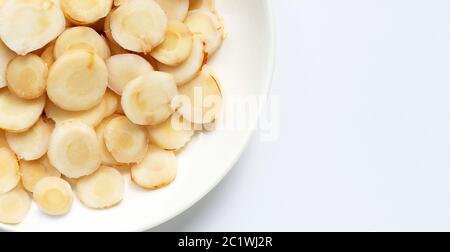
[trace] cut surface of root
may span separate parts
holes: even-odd
[[[185,23],[189,28],[195,36],[199,37],[205,44],[205,52],[210,56],[214,54],[221,45],[223,41],[224,35],[224,29],[220,19],[212,12],[208,10],[202,9],[200,10],[190,11],[185,21]]]
[[[166,186],[170,184],[175,180],[177,172],[177,161],[175,156],[173,152],[160,149],[151,145],[147,154],[143,161],[136,165],[131,168],[131,175],[134,182],[138,185],[144,188],[149,189],[158,189]]]
[[[33,126],[37,122],[41,115],[43,111],[46,100],[44,95],[38,98],[33,100],[29,100],[21,99],[14,95],[8,89],[4,88],[0,90],[0,128],[12,132],[23,132],[27,130]]]
[[[34,188],[33,197],[40,210],[45,213],[49,215],[56,216],[64,215],[68,213],[71,209],[73,201],[73,193],[70,184],[64,180],[60,178],[54,177],[47,177],[42,179],[36,184]]]
[[[106,65],[102,59],[95,54],[81,50],[71,50],[64,54],[56,60],[50,70],[47,85],[47,94],[51,101],[61,108],[70,111],[81,111],[90,109],[97,105],[101,102],[106,91],[108,80],[108,73]]]
[[[65,28],[65,19],[63,13],[57,4],[50,0],[30,1],[20,0],[22,1],[6,1],[0,10],[0,36],[5,44],[19,55],[24,55],[41,48],[56,38]]]
[[[180,149],[184,147],[191,139],[195,132],[192,124],[183,119],[177,112],[173,116],[163,123],[156,126],[148,126],[148,137],[150,142],[159,147],[166,150],[171,150],[175,151]]]
[[[57,124],[51,136],[50,141],[48,155],[51,164],[60,172],[67,177],[72,178],[77,178],[89,175],[96,171],[99,167],[101,163],[100,148],[96,133],[92,128],[85,124],[77,121],[66,121],[62,123]]]
[[[90,208],[97,209],[102,209],[114,206],[120,202],[123,198],[125,187],[124,179],[121,173],[115,169],[110,167],[101,167],[92,175],[82,178],[77,181],[76,190],[77,196],[84,205]]]
[[[121,5],[111,13],[110,25],[112,37],[122,47],[128,50],[140,53],[149,53],[155,47],[163,42],[168,23],[168,19],[165,13],[157,3],[153,1],[141,0],[135,0],[131,1],[128,1]]]
[[[56,58],[58,58],[65,53],[70,50],[83,50],[87,52],[93,53],[105,60],[110,57],[111,53],[108,45],[105,39],[100,35],[93,29],[89,27],[77,26],[66,30],[60,35],[56,41],[54,50],[54,54]]]
[[[8,143],[10,147],[16,154],[19,158],[28,161],[40,159],[42,157],[47,153],[49,140],[53,127],[48,123],[41,118],[35,125],[26,132],[18,133],[13,133],[7,132],[5,135]]]
[[[48,67],[46,63],[43,59],[36,55],[32,54],[29,54],[25,56],[19,56],[13,59],[9,64],[7,68],[6,76],[7,76],[8,87],[10,91],[20,98],[25,99],[35,99],[41,96],[45,93],[46,88],[46,84],[48,73]]]
[[[104,139],[107,148],[111,154],[118,162],[127,164],[132,163],[136,163],[142,160],[147,151],[147,134],[145,128],[141,126],[133,124],[124,116],[120,116],[109,121],[104,130]]]
[[[0,39],[0,88],[6,87],[7,86],[6,75],[6,70],[9,63],[16,55],[13,51],[11,51]]]
[[[183,85],[193,79],[201,70],[203,65],[207,58],[207,54],[204,51],[204,45],[200,38],[194,38],[191,52],[188,58],[184,62],[177,66],[168,66],[161,63],[157,65],[158,70],[172,74],[174,77],[178,86]]]
[[[193,36],[191,32],[187,26],[183,23],[176,20],[170,21],[164,42],[156,48],[151,52],[151,56],[160,62],[166,65],[173,66],[179,65],[183,62],[190,56],[192,49],[193,40]]]
[[[104,18],[111,10],[113,4],[113,0],[61,0],[61,7],[64,12],[65,16],[73,23],[79,25],[84,25],[93,24],[102,18]]]
[[[172,75],[166,73],[153,71],[133,80],[125,87],[122,97],[121,102],[122,107],[127,117],[134,123],[140,125],[156,125],[163,122],[170,117],[174,111],[171,104],[173,99],[178,93],[175,81]]]
[[[182,21],[185,19],[189,9],[189,0],[156,0],[156,1],[161,7],[165,12],[167,16],[169,19]]]
[[[28,213],[31,207],[31,199],[28,194],[22,187],[18,186],[18,187],[11,191],[4,194],[0,194],[0,223],[9,224],[19,224],[24,220]]]
[[[132,54],[120,54],[110,57],[106,62],[107,67],[109,72],[109,87],[116,93],[122,96],[123,90],[128,83],[132,80],[140,76],[153,71],[153,68],[149,62],[143,58],[138,55]]]

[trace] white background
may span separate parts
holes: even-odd
[[[450,0],[274,0],[273,5],[277,31],[277,64],[271,94],[280,96],[280,138],[273,142],[260,142],[260,134],[255,134],[247,150],[239,162],[221,184],[195,206],[180,216],[157,228],[153,231],[409,231],[450,230]]]

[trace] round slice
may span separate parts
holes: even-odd
[[[154,71],[137,78],[130,82],[125,88],[122,96],[121,103],[123,109],[127,117],[134,123],[140,125],[156,125],[163,122],[173,114],[174,110],[171,105],[173,99],[177,94],[177,87],[174,79],[170,74]]]
[[[191,123],[185,121],[179,114],[175,113],[172,117],[165,122],[156,126],[148,126],[148,135],[150,142],[154,144],[163,149],[176,151],[184,147],[191,139],[195,132],[193,127]]]
[[[46,88],[46,84],[48,73],[48,67],[46,63],[43,59],[36,55],[32,54],[29,54],[25,56],[19,56],[13,59],[9,64],[7,68],[7,75],[8,87],[10,91],[20,98],[25,99],[35,99],[41,96],[45,93]]]
[[[16,54],[8,48],[7,48],[5,44],[0,40],[0,88],[6,87],[7,85],[6,76],[6,72],[7,66],[12,59],[16,56]]]
[[[0,223],[9,224],[18,224],[22,222],[25,218],[30,210],[32,201],[30,197],[26,191],[21,187],[19,186],[13,190],[9,192],[4,194],[0,194]]]
[[[51,101],[61,108],[70,111],[81,111],[90,109],[97,105],[101,102],[106,91],[108,80],[108,73],[106,65],[102,59],[95,54],[81,50],[71,50],[59,57],[55,62],[50,70],[47,86],[47,94]]]
[[[37,122],[41,115],[43,111],[45,104],[45,96],[41,96],[40,98],[33,100],[29,100],[21,99],[14,95],[8,90],[8,89],[4,88],[0,90],[0,128],[12,132],[23,132],[27,130],[33,126]]]
[[[222,43],[224,37],[223,26],[219,18],[212,12],[208,10],[202,9],[200,10],[190,11],[185,21],[185,23],[194,34],[200,38],[205,44],[205,52],[210,56],[215,53]]]
[[[111,15],[110,25],[113,38],[120,46],[130,51],[148,53],[155,47],[162,43],[167,29],[168,19],[165,13],[157,3],[152,0],[134,0],[126,2],[113,11]]]
[[[106,62],[107,67],[109,72],[109,86],[116,94],[122,95],[123,90],[128,83],[132,80],[140,76],[153,71],[153,68],[149,62],[143,58],[138,55],[132,54],[120,54],[110,57]]]
[[[105,143],[105,139],[104,134],[106,126],[108,125],[111,120],[119,116],[120,115],[114,115],[112,116],[104,119],[96,129],[96,132],[98,140],[100,147],[100,152],[102,163],[102,164],[107,165],[116,166],[122,164],[118,162],[117,162],[107,148]]]
[[[128,118],[124,116],[120,116],[111,120],[104,129],[104,139],[107,148],[117,162],[128,164],[131,163],[136,163],[142,160],[147,150],[147,134],[145,128],[134,124],[128,120]]]
[[[5,135],[9,145],[19,158],[28,161],[32,160],[36,160],[44,156],[48,150],[48,146],[49,140],[52,130],[52,125],[47,123],[41,118],[32,128],[25,132],[19,133],[13,133],[7,132]]]
[[[211,11],[215,10],[215,1],[213,0],[189,0],[190,4],[189,5],[189,10],[206,9]]]
[[[66,30],[60,35],[56,41],[55,46],[54,53],[56,58],[58,58],[65,53],[70,50],[78,49],[93,53],[99,56],[105,60],[110,57],[111,53],[107,43],[105,39],[101,36],[93,29],[89,27],[78,26]]]
[[[15,188],[20,181],[19,166],[17,158],[12,151],[7,148],[0,148],[0,194],[5,193]]]
[[[204,63],[207,59],[207,55],[204,51],[204,46],[202,41],[198,38],[194,38],[191,52],[188,58],[181,64],[177,66],[173,67],[162,64],[161,63],[157,65],[158,70],[172,74],[174,77],[178,86],[183,85],[193,79],[201,70]]]
[[[47,47],[41,55],[41,57],[47,65],[49,70],[51,66],[52,66],[56,59],[55,60],[54,51],[54,44],[52,44]]]
[[[60,8],[52,0],[41,0],[39,1],[6,1],[0,10],[0,36],[8,47],[20,55],[24,55],[41,48],[53,40],[65,30],[65,20],[64,15]]]
[[[105,97],[100,104],[88,110],[75,112],[73,111],[67,111],[60,108],[50,101],[47,102],[45,109],[45,113],[47,117],[51,119],[58,124],[68,120],[81,122],[93,127],[97,126],[101,122],[105,116],[107,110],[108,102]]]
[[[131,176],[134,182],[138,185],[144,188],[149,189],[156,189],[164,187],[168,185],[174,181],[176,177],[177,171],[177,161],[175,156],[173,152],[160,149],[156,147],[151,146],[143,161],[136,165],[131,168]]]
[[[163,43],[156,48],[151,52],[151,56],[160,62],[166,65],[175,66],[179,65],[183,62],[190,56],[192,49],[193,39],[192,34],[188,27],[183,23],[179,21],[173,20],[169,22],[168,29],[166,33],[166,37]]]
[[[77,196],[84,205],[90,208],[97,209],[102,209],[114,206],[122,201],[124,193],[125,187],[124,179],[120,172],[113,168],[109,167],[101,167],[93,174],[87,177],[84,177],[78,180],[76,189]]]
[[[60,172],[64,175],[70,178],[78,178],[84,176],[90,175],[98,169],[101,163],[100,148],[95,131],[90,127],[80,122],[74,121],[66,121],[56,125],[55,129],[52,134],[50,140],[48,155],[51,164]]]
[[[161,7],[165,12],[167,16],[169,19],[182,21],[185,19],[188,12],[189,6],[189,0],[156,0],[156,1]]]
[[[72,206],[73,200],[73,193],[70,184],[64,180],[60,178],[54,177],[47,177],[42,179],[35,185],[34,190],[33,197],[40,210],[45,213],[49,215],[55,216],[59,216],[67,214],[70,210]]]
[[[92,24],[96,22],[107,15],[111,11],[113,0],[61,0],[61,7],[64,13],[69,20],[74,23],[78,25],[83,25]]]
[[[181,99],[175,101],[178,107],[178,112],[187,120],[193,123],[200,124],[207,124],[213,122],[222,106],[222,95],[218,81],[209,71],[203,70],[196,78],[179,89],[180,94],[177,98]]]
[[[54,167],[46,165],[45,161],[40,160],[30,161],[26,161],[22,160],[19,164],[20,164],[20,171],[23,185],[26,190],[33,193],[35,187],[38,182],[44,178],[49,177],[60,177],[61,175]]]

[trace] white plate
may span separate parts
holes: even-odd
[[[128,186],[123,202],[118,206],[109,210],[97,211],[87,209],[77,202],[70,213],[66,216],[55,218],[41,214],[34,204],[29,214],[23,223],[16,226],[0,225],[0,229],[11,231],[142,231],[156,226],[180,214],[198,201],[217,185],[237,161],[244,149],[253,131],[253,128],[248,126],[240,130],[225,129],[198,136],[179,156],[179,172],[176,181],[168,187],[157,191],[147,191],[139,189],[131,183],[127,177]],[[271,9],[269,0],[216,0],[218,9],[225,21],[227,37],[221,50],[211,59],[210,64],[220,78],[224,93],[226,104],[235,96],[244,96],[259,95],[263,97],[267,97],[273,69],[274,53],[274,35]],[[225,111],[221,120],[226,121],[234,116],[234,111]],[[256,125],[256,117],[249,122],[251,126]]]

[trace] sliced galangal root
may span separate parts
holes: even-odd
[[[220,19],[212,12],[208,10],[202,9],[200,10],[190,11],[185,21],[186,26],[187,25],[194,35],[199,37],[205,44],[205,52],[209,55],[214,54],[221,45],[223,41],[224,37],[224,30],[223,25]]]
[[[8,192],[0,195],[0,223],[9,224],[18,224],[22,222],[25,218],[30,210],[32,201],[31,198],[25,190],[21,186],[17,186],[14,190]]]
[[[13,93],[20,98],[25,99],[35,99],[41,96],[45,93],[46,88],[46,84],[48,73],[48,67],[46,63],[43,59],[36,55],[32,54],[29,54],[25,56],[18,56],[12,60],[9,64],[7,68],[6,75],[9,89]]]
[[[189,10],[206,9],[211,11],[215,10],[215,1],[213,0],[190,0],[189,6]]]
[[[92,127],[97,126],[104,118],[108,108],[108,101],[105,95],[101,103],[92,108],[88,110],[75,112],[73,111],[68,111],[60,108],[50,101],[47,102],[45,109],[45,113],[47,117],[51,119],[56,123],[61,123],[69,120],[82,122]]]
[[[201,70],[203,65],[207,58],[207,54],[204,51],[204,45],[200,38],[194,38],[191,52],[188,58],[184,62],[177,66],[168,66],[161,63],[157,66],[158,70],[172,74],[174,77],[178,86],[183,85],[193,79]]]
[[[27,130],[33,126],[37,122],[41,115],[43,111],[46,100],[44,95],[39,98],[34,100],[29,100],[21,99],[14,95],[8,89],[4,88],[0,90],[0,128],[12,132],[23,132]]]
[[[20,1],[6,1],[0,10],[0,36],[5,44],[19,55],[24,55],[41,48],[53,40],[65,30],[65,18],[63,13],[57,4],[50,0],[28,1],[22,0]]]
[[[5,44],[0,40],[0,88],[6,87],[7,85],[6,76],[6,72],[7,66],[12,59],[16,56],[16,54],[8,48],[7,48]]]
[[[190,30],[185,24],[180,21],[173,20],[170,21],[164,42],[156,48],[151,52],[151,56],[160,62],[166,65],[173,66],[179,65],[183,62],[190,56],[192,49],[193,40],[193,36]]]
[[[223,100],[220,85],[217,80],[217,79],[209,70],[205,69],[193,80],[185,85],[180,87],[179,90],[180,95],[176,98],[174,102],[178,108],[177,112],[181,114],[186,120],[196,124],[206,124],[211,123],[214,121],[222,106]]]
[[[50,70],[47,85],[47,94],[51,101],[61,108],[70,111],[81,111],[90,109],[97,105],[101,102],[106,91],[108,80],[108,71],[105,63],[100,57],[93,53],[80,50],[70,50],[56,60]]]
[[[173,116],[163,123],[156,126],[148,126],[148,137],[150,142],[165,150],[171,150],[175,151],[180,149],[184,147],[191,139],[195,132],[193,125],[182,118],[182,116],[175,112]]]
[[[67,214],[71,209],[73,201],[73,193],[70,184],[64,180],[60,178],[56,177],[47,177],[42,179],[35,185],[33,195],[34,200],[38,206],[41,211],[49,215],[55,216],[59,216]]]
[[[100,147],[100,151],[102,163],[103,165],[107,165],[116,166],[122,164],[118,162],[117,162],[107,148],[105,143],[105,139],[104,135],[105,129],[109,122],[120,115],[113,115],[109,117],[104,119],[95,129]]]
[[[56,41],[55,45],[54,54],[56,58],[58,58],[65,53],[70,50],[78,49],[93,53],[99,56],[105,60],[110,57],[111,53],[108,45],[105,39],[100,35],[93,29],[89,27],[78,26],[66,30],[60,35]]]
[[[166,13],[169,19],[182,21],[185,19],[189,9],[189,0],[156,0],[156,1]]]
[[[5,135],[8,143],[10,147],[16,154],[19,158],[28,161],[35,160],[39,159],[45,155],[48,149],[49,139],[53,129],[52,125],[41,118],[32,128],[25,132],[19,133],[13,133],[7,132]]]
[[[52,166],[47,164],[47,161],[42,161],[46,158],[41,159],[43,160],[27,161],[23,160],[19,162],[22,181],[22,183],[25,189],[30,192],[33,192],[35,187],[38,182],[44,178],[49,177],[59,177],[62,175]]]
[[[141,126],[132,123],[124,116],[120,116],[109,121],[104,130],[104,139],[107,148],[117,162],[128,164],[136,163],[142,160],[147,151],[147,133],[145,128]]]
[[[9,191],[15,188],[20,181],[19,166],[17,158],[13,152],[7,148],[0,148],[0,195]]]
[[[76,193],[81,202],[87,207],[95,209],[103,209],[114,206],[122,201],[125,187],[124,179],[121,173],[115,169],[110,167],[105,167],[103,166],[97,170],[94,174],[82,178],[77,181],[76,189]]]
[[[122,47],[133,52],[144,53],[149,53],[155,47],[162,43],[168,26],[168,19],[165,13],[157,3],[153,1],[143,0],[132,0],[124,3],[111,13],[110,26],[113,39]]]
[[[51,164],[60,172],[64,175],[70,178],[78,178],[84,176],[90,175],[98,169],[101,163],[100,148],[96,133],[92,128],[85,124],[77,121],[66,121],[59,124],[57,124],[51,136],[50,141],[48,155]]]
[[[8,143],[7,142],[5,135],[5,132],[4,131],[0,129],[0,148],[10,148]]]
[[[141,56],[133,54],[120,54],[110,57],[106,62],[109,74],[109,86],[116,94],[122,95],[123,90],[128,83],[132,80],[140,76],[153,71],[153,68],[151,64]]]
[[[166,186],[170,184],[175,180],[177,172],[177,161],[174,153],[173,152],[160,149],[151,145],[143,161],[136,165],[131,168],[131,176],[133,181],[138,185],[144,188],[149,189],[158,189]]]
[[[172,100],[178,93],[175,81],[172,75],[166,73],[154,71],[137,78],[127,84],[123,92],[121,103],[123,109],[127,117],[134,123],[140,125],[156,125],[163,122],[173,114],[174,110],[172,107]]]
[[[69,20],[73,23],[79,25],[83,25],[92,24],[96,22],[107,15],[111,10],[113,4],[113,0],[61,0],[61,7],[64,13]]]

